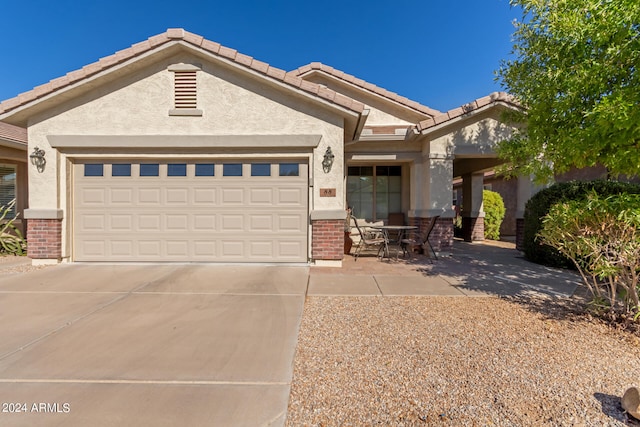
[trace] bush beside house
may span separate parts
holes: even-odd
[[[591,191],[603,197],[625,193],[632,194],[640,194],[640,185],[636,184],[616,181],[596,180],[594,181],[572,181],[555,184],[535,194],[526,204],[524,216],[523,249],[526,258],[537,263],[554,267],[573,267],[573,263],[553,247],[542,244],[537,237],[542,227],[542,220],[547,215],[554,204],[562,202],[585,200]]]
[[[483,190],[483,208],[485,213],[484,224],[484,231],[485,239],[496,240],[500,240],[500,228],[505,215],[505,207],[504,202],[500,194],[496,192],[488,190]]]

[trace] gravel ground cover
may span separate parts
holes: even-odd
[[[640,425],[627,417],[620,405],[620,399],[627,387],[640,385],[640,338],[572,313],[574,301],[537,297],[518,301],[492,297],[471,298],[461,297],[309,297],[306,301],[299,338],[287,419],[287,426],[411,426],[416,425],[495,426],[609,426]]]
[[[29,272],[43,269],[51,267],[51,265],[32,265],[29,258],[11,255],[2,255],[0,258],[0,278],[4,275],[10,275],[20,273],[25,273]]]

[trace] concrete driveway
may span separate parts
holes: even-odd
[[[308,280],[308,267],[172,265],[105,266],[101,265],[63,265],[0,279],[0,426],[109,426],[282,425],[286,415],[296,342]]]

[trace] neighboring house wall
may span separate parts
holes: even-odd
[[[24,211],[28,206],[28,190],[27,137],[27,133],[25,129],[3,123],[0,124],[0,205],[5,205],[15,198],[16,202],[12,213],[17,216],[13,223],[24,236],[26,236],[26,222],[24,219]]]

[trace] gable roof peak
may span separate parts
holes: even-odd
[[[37,102],[42,98],[67,88],[99,73],[107,71],[111,68],[142,55],[167,43],[176,42],[194,46],[216,56],[257,73],[265,77],[310,94],[332,104],[357,113],[362,113],[365,105],[358,101],[326,88],[321,88],[317,85],[290,74],[282,70],[226,47],[180,28],[169,28],[163,33],[151,37],[143,41],[105,57],[78,70],[72,71],[61,77],[57,78],[13,98],[0,102],[0,116],[31,103]]]
[[[441,112],[383,88],[351,75],[320,62],[313,62],[302,66],[295,70],[290,71],[289,74],[299,77],[315,72],[322,72],[337,79],[353,85],[387,99],[424,114],[434,117],[441,114]]]
[[[468,103],[426,120],[420,122],[415,126],[416,132],[426,132],[430,129],[435,127],[440,124],[469,115],[474,114],[483,108],[491,105],[502,104],[514,109],[521,109],[522,107],[512,95],[506,92],[493,92],[486,96],[479,98]]]

